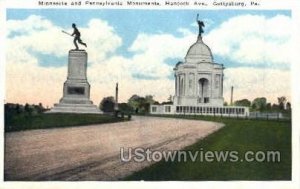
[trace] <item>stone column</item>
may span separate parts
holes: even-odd
[[[185,78],[184,83],[185,87],[184,92],[184,96],[188,96],[189,94],[189,76],[186,72],[185,75],[184,80]]]
[[[176,76],[176,82],[175,80],[176,84],[176,96],[177,96],[181,95],[179,93],[180,81],[180,77],[178,73]]]
[[[178,91],[177,93],[178,87],[178,77],[175,73],[175,96],[178,96]]]
[[[116,87],[115,96],[115,111],[119,110],[118,109],[118,83],[116,83]]]
[[[182,86],[181,79],[182,81],[182,76],[180,73],[178,80],[178,96],[181,96],[182,94]]]
[[[223,86],[224,74],[222,74],[221,77],[221,87],[220,85],[221,89],[221,97],[223,97]]]
[[[195,78],[196,76],[193,72],[192,77],[192,96],[197,96],[195,90],[196,92]]]

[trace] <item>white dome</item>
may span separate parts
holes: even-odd
[[[189,49],[185,58],[186,62],[189,63],[207,62],[213,63],[213,57],[210,49],[207,45],[203,43],[202,38],[203,37],[199,36],[197,42],[192,45]]]

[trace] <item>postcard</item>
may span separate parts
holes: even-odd
[[[177,1],[134,0],[130,1],[33,0],[26,2],[2,2],[3,39],[1,59],[3,71],[3,107],[2,118],[3,124],[2,179],[1,184],[5,188],[71,188],[154,187],[194,188],[203,187],[242,187],[265,186],[277,188],[293,188],[299,186],[299,131],[296,127],[300,88],[295,85],[298,65],[297,44],[297,15],[294,1],[231,1],[227,0]]]

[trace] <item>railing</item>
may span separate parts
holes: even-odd
[[[279,119],[288,119],[286,116],[285,118],[281,112],[250,112],[249,117],[251,119],[265,119],[269,120],[270,118],[270,120]]]
[[[174,114],[174,115],[189,116],[205,116],[220,117],[236,119],[242,119],[261,120],[275,120],[279,121],[284,120],[291,120],[291,117],[289,116],[285,116],[280,112],[271,112],[267,113],[255,112],[250,112],[250,113],[245,115],[241,114],[228,114],[204,113],[193,113],[181,112],[183,113],[178,113]]]

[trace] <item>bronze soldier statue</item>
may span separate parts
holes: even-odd
[[[82,42],[81,38],[79,37],[81,36],[79,30],[77,28],[75,23],[73,23],[72,26],[74,30],[72,34],[73,37],[75,35],[73,42],[76,48],[77,51],[79,49],[77,43],[78,40],[78,43],[85,46],[86,47],[87,47],[86,43]]]

